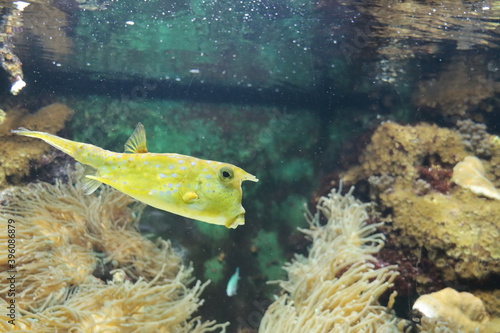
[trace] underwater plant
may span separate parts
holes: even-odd
[[[384,245],[384,235],[375,231],[380,224],[367,224],[369,217],[367,211],[368,205],[360,203],[352,194],[353,188],[344,196],[334,190],[326,197],[322,197],[317,206],[318,212],[314,216],[309,213],[307,219],[310,225],[309,229],[300,229],[312,242],[308,257],[297,255],[294,260],[284,266],[289,279],[278,282],[285,292],[267,309],[258,332],[262,333],[287,332],[398,332],[397,319],[391,309],[396,293],[392,294],[387,307],[378,303],[378,298],[391,287],[398,274],[394,266],[379,267],[374,256]],[[322,219],[328,220],[325,226],[321,224]]]
[[[84,195],[81,182],[74,184],[57,184],[37,183],[22,187],[12,187],[0,193],[0,227],[6,230],[8,221],[15,221],[16,227],[15,289],[16,321],[20,326],[11,325],[8,318],[0,314],[0,327],[7,327],[9,331],[26,324],[26,331],[45,332],[108,332],[112,330],[122,332],[150,332],[157,331],[180,332],[204,332],[218,330],[225,333],[226,324],[217,324],[211,321],[204,322],[193,314],[203,302],[200,296],[208,282],[194,281],[191,266],[183,263],[180,255],[174,251],[170,242],[159,238],[154,242],[138,234],[137,227],[144,205],[124,194],[107,187],[91,195]],[[0,273],[13,269],[12,262],[7,262],[8,255],[7,239],[0,239]],[[10,285],[8,279],[1,279],[0,290],[9,290]],[[0,302],[9,304],[13,298],[2,292]]]

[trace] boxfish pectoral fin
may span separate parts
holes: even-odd
[[[102,182],[97,179],[98,177],[87,175],[86,175],[82,182],[82,191],[83,189],[85,195],[88,195],[93,193],[102,183]]]
[[[82,187],[82,189],[85,195],[87,195],[91,194],[96,191],[98,187],[102,184],[102,180],[99,179],[97,170],[93,167],[89,165],[83,164],[78,164],[77,168],[83,168]]]

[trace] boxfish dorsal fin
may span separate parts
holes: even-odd
[[[148,152],[146,144],[146,135],[145,130],[143,125],[139,122],[136,127],[134,131],[125,144],[125,152],[138,153],[146,153]]]

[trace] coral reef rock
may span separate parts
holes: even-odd
[[[423,321],[423,329],[425,332],[427,326],[435,327],[444,326],[449,330],[451,329],[455,332],[471,333],[485,330],[485,325],[489,322],[489,317],[481,300],[477,297],[467,292],[458,292],[451,288],[446,288],[437,292],[420,296],[415,302],[413,306],[413,310],[419,311],[421,315],[427,319]]]
[[[470,154],[465,149],[457,132],[432,125],[403,126],[393,123],[384,123],[377,128],[360,160],[361,164],[351,168],[342,177],[347,184],[353,184],[363,180],[370,180],[374,189],[372,199],[378,203],[386,218],[392,222],[391,233],[396,244],[402,251],[408,251],[414,256],[427,258],[433,262],[445,282],[454,283],[459,279],[485,279],[500,272],[500,249],[497,244],[500,234],[500,206],[497,201],[478,196],[467,189],[454,185],[451,181],[453,167]],[[388,178],[392,181],[376,182],[372,179],[381,179]],[[493,159],[498,150],[492,149]]]
[[[418,90],[415,95],[417,105],[423,110],[438,113],[444,116],[462,116],[474,114],[480,111],[492,112],[481,103],[492,98],[500,91],[500,84],[491,78],[488,69],[487,61],[481,57],[466,58],[456,57],[450,63],[446,64],[440,73],[437,77],[421,81]],[[491,103],[485,103],[486,106]]]
[[[455,131],[428,124],[421,124],[414,126],[405,126],[390,122],[379,125],[372,136],[370,144],[367,146],[360,159],[361,164],[355,167],[342,175],[342,179],[347,183],[352,183],[362,179],[366,179],[373,175],[389,175],[410,184],[418,178],[420,172],[418,166],[426,163],[431,165],[435,161],[435,165],[442,164],[453,165],[464,159],[467,154],[461,142],[461,137]]]
[[[28,175],[30,168],[30,162],[40,160],[46,153],[50,151],[50,146],[38,140],[18,136],[10,133],[10,129],[16,129],[19,127],[23,127],[33,130],[42,131],[54,134],[61,130],[72,115],[73,111],[63,104],[56,103],[47,106],[39,110],[33,114],[29,114],[27,110],[21,109],[13,109],[6,112],[5,118],[0,125],[0,188],[5,186],[8,182],[13,183],[18,183],[22,177]]]
[[[492,199],[500,200],[500,192],[494,186],[485,176],[485,169],[481,161],[476,156],[467,156],[463,161],[458,163],[453,169],[453,175],[451,180],[457,184],[472,191],[474,193]]]

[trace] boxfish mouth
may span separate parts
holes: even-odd
[[[242,213],[238,215],[233,219],[228,221],[225,225],[228,228],[236,229],[239,225],[244,225],[245,223],[245,215],[246,214]]]

